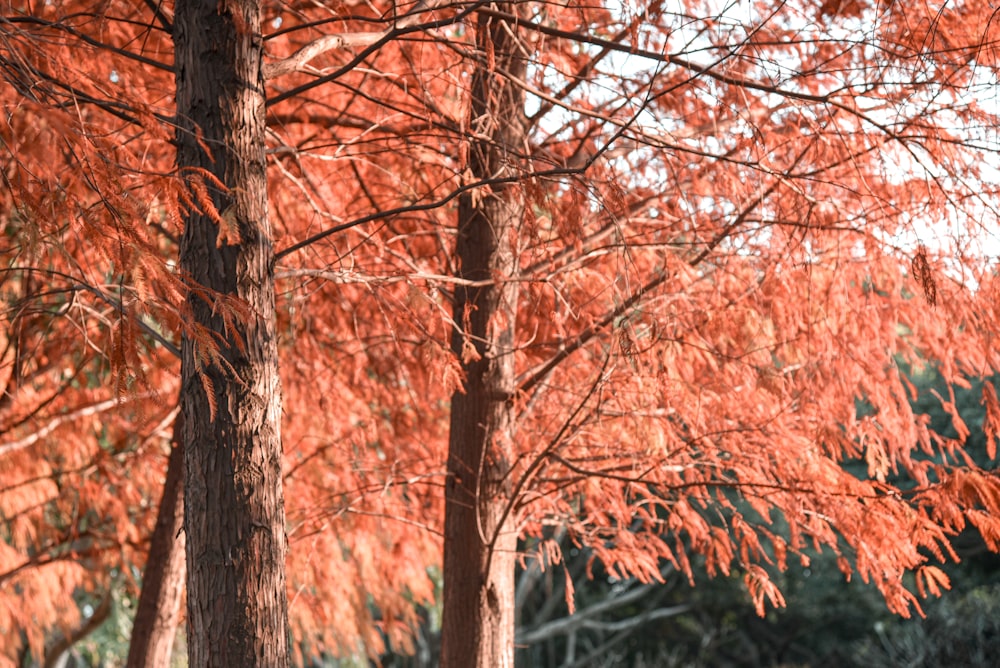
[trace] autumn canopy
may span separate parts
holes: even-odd
[[[55,653],[112,591],[137,592],[157,579],[144,571],[160,504],[187,495],[164,549],[187,550],[187,619],[192,665],[279,665],[306,652],[364,656],[409,646],[419,606],[442,606],[442,666],[505,666],[513,663],[515,572],[533,562],[559,569],[559,533],[617,577],[657,583],[668,571],[742,574],[759,611],[783,601],[770,575],[819,551],[836,553],[843,575],[872,583],[898,614],[920,611],[920,597],[949,587],[939,564],[954,558],[952,539],[969,526],[1000,551],[1000,481],[994,472],[1000,405],[991,382],[983,390],[990,462],[974,461],[963,446],[969,429],[950,395],[937,394],[958,438],[936,433],[914,410],[914,372],[934,366],[952,388],[1000,371],[998,67],[1000,20],[988,3],[782,2],[273,2],[269,0],[5,2],[0,16],[2,259],[0,282],[0,666]],[[178,485],[163,485],[172,448],[185,450],[172,461]]]

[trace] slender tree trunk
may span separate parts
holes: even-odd
[[[182,416],[175,418],[171,449],[156,523],[152,537],[131,637],[126,668],[166,668],[170,662],[174,639],[179,622],[185,575],[185,542],[182,530],[183,518],[183,500],[184,452],[182,436]]]
[[[197,330],[185,337],[182,348],[182,403],[185,456],[185,528],[186,532],[189,666],[198,667],[288,666],[288,632],[285,575],[286,534],[281,476],[280,397],[275,326],[272,241],[267,212],[264,140],[264,95],[259,0],[177,0],[175,15],[178,166],[182,175],[205,184],[212,206],[202,201],[187,214],[179,265],[191,284],[188,305]],[[216,187],[205,175],[211,173],[225,187]]]
[[[514,665],[514,580],[517,532],[512,517],[504,513],[510,501],[512,395],[514,388],[514,334],[517,309],[517,287],[510,279],[517,271],[517,235],[524,212],[523,190],[519,184],[506,184],[480,190],[460,198],[456,254],[461,278],[477,281],[494,279],[498,282],[487,287],[457,287],[455,295],[453,349],[462,359],[466,380],[464,391],[452,396],[445,520],[442,664],[444,668],[508,668]],[[477,138],[469,145],[469,169],[474,178],[516,176],[526,132],[523,93],[498,73],[505,72],[520,78],[525,70],[525,60],[516,39],[516,26],[480,16],[476,43],[482,59],[473,76],[469,129]],[[501,11],[514,12],[513,4],[500,5]]]

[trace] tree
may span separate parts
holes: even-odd
[[[196,666],[286,666],[289,660],[285,572],[286,532],[281,470],[281,396],[276,335],[273,246],[267,211],[264,104],[260,2],[252,0],[222,3],[197,0],[178,3],[173,26],[177,80],[177,161],[179,173],[190,179],[191,192],[180,249],[180,270],[190,283],[186,307],[198,330],[183,339],[181,391],[185,461],[184,499],[187,569],[189,663]],[[239,314],[227,313],[226,297],[239,304]]]
[[[247,230],[247,212],[227,200],[252,196],[224,171],[216,124],[176,135],[186,172],[172,169],[174,125],[199,119],[172,104],[172,11],[158,4],[10,11],[4,30],[7,121],[69,137],[59,174],[43,168],[43,141],[8,156],[13,212],[4,223],[39,240],[9,299],[42,268],[115,316],[109,324],[74,310],[77,319],[40,318],[57,324],[59,362],[100,340],[92,401],[113,399],[107,378],[120,378],[119,394],[155,410],[138,388],[177,372],[166,345],[186,336],[185,394],[227,397],[225,365],[270,339],[266,271],[257,296],[174,271],[170,263],[181,218],[219,238],[203,252],[221,257],[273,235],[279,346],[285,402],[291,624],[300,651],[377,654],[385,644],[404,648],[416,605],[429,605],[444,510],[445,555],[467,548],[485,579],[461,597],[445,593],[446,649],[476,637],[479,662],[509,662],[509,650],[490,638],[511,636],[510,541],[515,529],[533,548],[517,557],[559,568],[560,550],[547,533],[555,525],[616,577],[658,582],[667,563],[691,579],[698,562],[710,573],[740,572],[757,605],[781,602],[773,571],[819,547],[837,554],[839,569],[875,583],[896,612],[919,603],[903,575],[912,570],[925,592],[941,588],[942,576],[927,556],[948,555],[953,535],[971,523],[997,548],[997,477],[963,458],[961,439],[934,433],[913,409],[899,363],[935,359],[952,386],[995,371],[996,280],[980,222],[996,214],[997,188],[988,177],[996,116],[981,104],[997,41],[988,4],[971,2],[952,13],[862,3],[725,6],[435,3],[352,5],[341,13],[304,3],[266,4],[261,18],[266,86],[267,128],[245,127],[268,161],[273,232]],[[88,404],[49,369],[10,417],[18,442],[40,433],[45,419],[16,421],[52,399],[68,416]],[[10,485],[47,475],[29,455],[60,445],[40,436],[12,470]],[[51,513],[29,512],[24,523],[72,544]],[[31,536],[10,542],[13,557],[43,552]],[[220,34],[254,35],[257,17]],[[494,249],[463,246],[467,234],[497,243]],[[474,491],[477,522],[458,520]],[[116,564],[117,537],[102,545],[102,556]],[[57,235],[50,211],[75,224]],[[94,487],[128,470],[95,473]],[[11,577],[37,577],[37,560]],[[119,503],[95,491],[87,503]],[[143,479],[142,494],[153,496],[158,484]],[[114,94],[111,72],[130,94]],[[74,509],[59,489],[62,515]],[[198,265],[185,250],[183,269]],[[488,467],[463,476],[477,460]]]
[[[128,668],[154,668],[168,665],[172,654],[175,635],[180,622],[184,583],[186,579],[183,500],[184,454],[181,423],[179,416],[174,425],[174,434],[155,525],[151,536],[148,556],[142,579],[142,587],[137,605],[127,659]]]
[[[851,185],[859,170],[876,175],[896,144],[922,161],[962,162],[940,136],[926,132],[926,116],[897,107],[890,127],[875,104],[892,104],[895,84],[854,49],[830,47],[838,38],[789,40],[804,29],[777,9],[738,27],[748,38],[708,19],[701,22],[718,59],[712,65],[642,47],[662,38],[631,25],[631,52],[676,67],[671,74],[635,75],[645,88],[638,105],[595,107],[596,92],[573,103],[558,95],[542,60],[528,85],[545,111],[552,98],[573,116],[566,124],[580,139],[560,164],[568,166],[632,137],[627,175],[612,162],[582,160],[594,173],[584,186],[597,193],[602,211],[583,206],[549,215],[563,218],[557,246],[526,224],[517,233],[534,255],[510,278],[527,286],[518,300],[522,314],[550,313],[560,301],[575,318],[532,321],[514,336],[523,362],[511,401],[521,404],[512,459],[503,479],[513,493],[477,487],[480,541],[498,536],[487,517],[514,513],[529,533],[550,522],[568,524],[575,543],[588,545],[613,573],[656,581],[664,558],[691,577],[690,551],[703,553],[710,574],[739,566],[761,613],[765,599],[779,604],[782,596],[759,561],[785,569],[788,550],[806,560],[807,540],[841,554],[840,569],[874,582],[895,611],[905,613],[917,600],[903,585],[902,571],[918,568],[918,587],[934,590],[947,580],[936,566],[923,566],[927,555],[947,552],[948,536],[971,520],[988,536],[996,534],[995,476],[970,468],[915,460],[914,448],[951,450],[956,442],[935,441],[911,412],[893,354],[912,361],[921,354],[950,357],[952,368],[993,368],[963,343],[943,348],[927,313],[945,284],[918,242],[901,257],[879,234],[922,234],[896,215],[915,198],[931,207],[944,183],[880,179],[878,191]],[[822,64],[778,84],[762,63],[789,41]],[[588,42],[608,51],[624,50],[616,40],[589,39],[580,28],[565,30],[552,10],[543,21],[523,21],[518,28],[552,37]],[[975,292],[951,284],[947,308],[953,322],[971,322]],[[588,264],[591,286],[526,267],[548,268],[568,257]],[[709,117],[730,135],[708,134],[709,125],[644,129],[659,113],[682,119]],[[942,88],[966,76],[948,59],[935,65]],[[648,187],[649,174],[671,174],[676,200]],[[896,39],[899,16],[882,16],[879,38]],[[859,480],[842,462],[863,456],[871,479]],[[916,483],[899,488],[886,481],[897,465]],[[532,209],[548,214],[554,197],[535,194]],[[778,513],[790,525],[787,539],[773,528]],[[847,324],[843,313],[863,307],[863,320]],[[958,485],[970,493],[956,505],[948,500]],[[587,87],[566,73],[568,91]],[[481,580],[480,601],[489,601],[487,583]],[[717,98],[700,90],[701,84],[718,88]],[[556,551],[558,546],[542,540],[541,552]],[[595,71],[591,63],[562,71]],[[910,55],[897,51],[902,72]],[[796,304],[793,294],[818,296]],[[609,88],[616,80],[609,74],[599,82]]]
[[[518,289],[511,279],[518,273],[519,233],[525,214],[525,200],[518,174],[521,148],[526,140],[523,91],[507,79],[495,84],[499,71],[519,80],[526,74],[526,62],[515,22],[480,14],[476,25],[476,49],[481,58],[472,76],[468,123],[477,130],[469,147],[468,170],[476,180],[496,178],[502,182],[486,191],[462,193],[459,199],[455,254],[458,278],[453,303],[452,351],[461,362],[465,385],[452,393],[448,450],[448,477],[445,487],[444,574],[442,666],[513,666],[514,632],[514,576],[518,529],[504,502],[511,500],[513,458],[515,363],[514,333],[518,311]],[[506,3],[500,8],[508,12],[515,7]]]
[[[169,130],[159,126],[152,108],[170,69],[155,66],[164,33],[153,24],[143,54],[133,57],[119,46],[131,39],[135,8],[108,7],[112,18],[93,45],[85,13],[61,22],[61,8],[50,6],[33,15],[20,6],[6,6],[3,22],[4,103],[4,306],[2,432],[3,583],[4,593],[0,654],[17,662],[54,660],[64,641],[81,639],[69,630],[93,631],[99,617],[80,610],[88,600],[101,612],[117,588],[132,588],[133,564],[142,564],[145,540],[157,509],[148,499],[161,482],[174,414],[175,374],[169,373],[177,350],[168,338],[176,323],[171,302],[151,295],[161,289],[177,291],[163,255],[170,241],[154,231],[167,216],[161,190],[154,185],[137,198],[141,186],[161,179],[172,156],[158,151]],[[121,105],[108,98],[116,82],[128,91],[132,105]]]
[[[174,296],[194,291],[189,304],[193,326],[185,330],[185,424],[190,477],[186,534],[191,536],[193,593],[188,599],[197,610],[217,616],[212,606],[228,596],[233,610],[221,619],[237,624],[224,643],[194,615],[190,643],[193,663],[246,664],[253,657],[272,665],[287,659],[283,569],[285,536],[280,481],[279,397],[273,336],[273,286],[262,280],[272,276],[266,215],[262,130],[263,97],[241,110],[225,100],[242,96],[248,72],[260,78],[261,43],[243,29],[257,22],[252,5],[218,20],[229,27],[202,45],[201,18],[190,6],[178,7],[176,28],[158,8],[135,22],[133,7],[108,5],[97,18],[111,27],[107,32],[88,33],[87,12],[49,18],[52,9],[34,15],[15,12],[6,20],[8,44],[25,42],[9,51],[8,74],[29,107],[37,103],[43,127],[56,121],[54,146],[67,141],[66,161],[83,173],[68,189],[63,174],[53,172],[36,179],[31,164],[41,150],[12,154],[15,222],[39,236],[67,234],[60,219],[48,220],[46,208],[54,190],[71,217],[75,206],[98,236],[81,243],[82,256],[67,244],[58,244],[70,266],[40,267],[29,262],[10,268],[13,277],[43,273],[69,285],[67,292],[88,291],[118,311],[118,331],[106,351],[119,380],[116,398],[99,404],[101,410],[114,409],[137,394],[132,382],[150,382],[141,373],[136,336],[140,331],[174,354],[177,348],[143,320],[150,289]],[[172,69],[146,54],[149,47],[156,56],[159,35],[173,31],[178,52],[180,119],[178,165],[181,179],[150,186],[156,166],[126,164],[132,153],[114,150],[85,113],[78,120],[60,113],[60,96],[94,107],[127,125],[111,129],[112,140],[166,146],[167,116],[151,107],[164,77],[147,75]],[[173,275],[160,243],[135,221],[177,220],[183,213],[189,219],[182,247],[181,276]],[[78,68],[62,49],[78,42],[112,58]],[[133,105],[106,100],[106,81],[122,81],[143,93]],[[52,420],[52,427],[7,446],[9,450],[27,446],[72,419],[96,412],[85,410]],[[89,268],[122,276],[115,297],[84,273]],[[242,153],[232,147],[245,126],[247,108],[260,115],[256,135],[248,134]],[[80,560],[79,540],[51,546],[61,559]],[[260,323],[234,322],[231,304],[260,316]],[[147,33],[141,50],[131,51],[115,43],[133,39],[136,28]],[[229,243],[214,244],[223,212],[231,222]],[[168,325],[180,304],[168,298],[159,304]],[[266,385],[246,388],[258,366]],[[57,36],[50,54],[37,47],[48,35]],[[113,539],[93,546],[97,555],[116,546]],[[206,51],[229,46],[228,60]],[[89,256],[95,263],[81,271],[79,259]],[[263,424],[254,424],[246,415],[256,410]],[[241,264],[255,258],[257,275]],[[232,194],[232,207],[213,208]],[[159,152],[156,163],[168,162],[170,153]],[[14,360],[14,391],[21,379]],[[142,474],[127,472],[127,479],[142,480]],[[219,327],[219,340],[212,339],[211,326]],[[210,18],[218,14],[216,4],[207,8]],[[33,563],[48,563],[44,551]],[[14,576],[31,561],[5,574]],[[237,302],[223,303],[228,291]],[[119,528],[118,541],[130,540]],[[213,578],[212,568],[228,577]],[[56,398],[73,400],[63,390]],[[73,25],[84,16],[84,29]],[[71,588],[80,578],[65,580]],[[113,485],[104,496],[115,497]],[[76,538],[75,521],[68,531]],[[39,656],[40,641],[31,648]]]

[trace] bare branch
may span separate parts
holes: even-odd
[[[173,25],[162,9],[163,0],[144,0],[145,3],[153,13],[157,20],[161,25],[165,32],[172,35],[173,29]]]
[[[127,398],[116,397],[100,402],[54,417],[44,426],[26,437],[6,443],[0,444],[0,457],[14,451],[27,447],[44,438],[63,425],[74,420],[107,411],[132,401],[154,397],[155,393],[148,392]]]
[[[290,56],[272,63],[265,63],[263,67],[264,79],[269,80],[295,72],[302,71],[309,61],[329,51],[347,47],[363,47],[373,45],[392,31],[390,30],[375,32],[351,32],[326,35],[306,45]]]
[[[285,91],[267,100],[266,105],[270,107],[282,101],[296,97],[312,89],[336,80],[356,67],[385,44],[392,40],[408,34],[455,24],[460,22],[475,10],[475,5],[458,12],[455,16],[444,19],[415,24],[405,27],[396,26],[382,33],[378,39],[365,47],[347,63],[336,70],[317,79]]]
[[[44,665],[45,668],[52,668],[56,666],[63,665],[61,660],[63,656],[72,646],[98,629],[107,620],[112,610],[113,597],[110,588],[99,605],[90,616],[77,628],[68,630],[50,647],[46,649]]]
[[[73,27],[58,21],[51,21],[35,16],[0,16],[0,24],[30,24],[64,32],[100,50],[114,53],[135,61],[163,71],[172,72],[173,66],[151,58],[142,54],[138,53],[103,42],[80,31]]]
[[[301,71],[313,59],[327,52],[338,49],[352,47],[368,47],[385,42],[416,26],[418,30],[423,29],[418,23],[424,13],[435,9],[446,3],[439,0],[420,1],[415,8],[395,21],[391,26],[381,31],[346,32],[325,35],[303,47],[290,56],[273,63],[266,63],[263,67],[264,79],[269,80],[291,73]]]
[[[554,636],[568,633],[580,627],[601,628],[618,631],[643,623],[652,619],[679,615],[690,610],[691,606],[686,604],[650,611],[634,618],[615,623],[599,622],[592,618],[640,600],[649,595],[659,584],[649,584],[637,587],[620,596],[607,599],[579,611],[573,615],[547,623],[536,629],[518,634],[516,640],[518,644],[530,645]],[[610,628],[614,624],[619,628]]]

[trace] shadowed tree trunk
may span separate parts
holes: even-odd
[[[184,451],[182,437],[182,417],[175,418],[171,449],[156,523],[152,537],[131,637],[126,668],[165,668],[169,665],[174,639],[179,622],[185,575],[185,543],[183,531],[183,499]]]
[[[264,141],[264,92],[261,64],[260,4],[257,0],[180,0],[176,6],[174,32],[176,53],[178,165],[181,175],[202,186],[211,199],[211,207],[199,197],[187,213],[179,263],[191,286],[187,301],[193,326],[182,343],[182,405],[184,424],[189,666],[202,667],[288,666],[287,613],[284,566],[286,550],[285,521],[281,479],[280,396],[275,329],[272,241],[267,211]]]
[[[485,288],[460,285],[455,292],[453,350],[461,359],[466,378],[464,390],[452,396],[445,520],[442,664],[445,668],[504,668],[513,666],[516,528],[505,512],[510,494],[512,395],[514,388],[514,331],[517,308],[517,284],[507,280],[517,272],[517,235],[524,212],[523,188],[515,183],[484,188],[460,197],[456,253],[459,277],[472,281],[497,280]],[[471,87],[470,131],[477,137],[469,146],[468,166],[473,179],[516,176],[525,143],[524,94],[497,73],[523,78],[526,63],[517,43],[515,26],[481,16],[478,23],[477,48],[482,59],[474,74]],[[501,11],[514,12],[513,4],[499,5]]]

